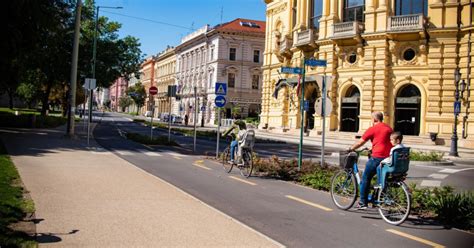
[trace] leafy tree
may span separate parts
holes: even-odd
[[[127,96],[123,96],[119,98],[119,106],[122,110],[122,112],[125,112],[125,109],[131,105],[133,104],[133,100],[129,97]]]
[[[130,96],[139,109],[144,105],[146,97],[146,91],[144,87],[141,83],[138,83],[128,88],[126,92],[126,94]]]
[[[38,70],[44,75],[43,80],[35,82],[29,86],[23,85],[20,91],[24,96],[33,85],[37,86],[37,93],[41,94],[42,110],[44,116],[51,102],[57,105],[61,105],[64,110],[67,106],[67,98],[71,64],[72,41],[74,36],[75,8],[75,1],[57,0],[40,1],[34,0],[17,0],[5,2],[0,9],[1,13],[8,18],[7,35],[6,39],[0,39],[0,47],[2,54],[0,58],[0,71],[4,76],[0,81],[0,93],[6,92],[11,100],[22,82],[19,75],[23,75],[29,71]],[[139,48],[140,44],[136,38],[128,36],[122,39],[118,35],[121,24],[110,21],[105,17],[99,17],[98,24],[96,78],[99,87],[107,88],[116,78],[138,72],[142,56]],[[84,82],[85,77],[92,77],[91,62],[95,26],[94,13],[95,8],[94,1],[86,0],[82,9],[81,28],[78,69],[78,82]],[[81,83],[78,83],[78,94],[83,96],[83,92],[79,91]],[[10,107],[13,108],[13,103],[10,99]],[[76,104],[83,102],[78,98]]]

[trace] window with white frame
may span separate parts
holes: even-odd
[[[258,63],[260,62],[260,51],[258,50],[254,50],[253,58],[253,62]]]
[[[235,73],[228,73],[228,87],[231,88],[235,88]]]
[[[236,60],[236,48],[230,48],[229,51],[229,60],[234,61]]]
[[[254,74],[252,77],[252,89],[259,89],[259,76],[258,74]]]

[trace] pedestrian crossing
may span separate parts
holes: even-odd
[[[435,173],[428,175],[429,179],[423,180],[421,181],[420,186],[427,187],[440,187],[443,180],[449,176],[455,173],[457,173],[466,170],[472,169],[474,168],[454,169],[450,168],[446,168],[438,171]]]

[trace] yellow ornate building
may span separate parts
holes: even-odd
[[[470,46],[471,40],[473,3],[466,0],[264,0],[267,5],[266,16],[266,37],[263,72],[264,81],[261,120],[260,127],[275,131],[293,131],[300,128],[300,104],[295,88],[288,86],[275,91],[276,85],[283,79],[290,83],[296,81],[295,75],[281,74],[279,70],[281,66],[301,67],[303,58],[313,58],[327,60],[327,67],[306,67],[305,99],[311,103],[305,115],[305,128],[312,137],[321,131],[321,118],[315,114],[314,103],[322,94],[310,75],[331,75],[335,79],[327,92],[333,107],[326,128],[335,136],[344,132],[361,133],[369,127],[371,122],[370,115],[372,111],[384,111],[385,122],[405,134],[429,139],[429,133],[438,133],[438,142],[449,144],[454,122],[455,80],[456,67],[460,69],[461,79],[465,81],[458,127],[461,145],[474,146],[474,127],[469,114],[471,73],[472,67]]]
[[[176,63],[176,58],[175,51],[174,47],[169,47],[157,55],[156,59],[155,68],[155,79],[156,85],[155,85],[158,89],[158,93],[155,97],[155,115],[157,118],[159,114],[164,113],[170,113],[170,104],[168,96],[167,97],[168,85],[175,85]],[[172,100],[172,104],[174,105],[174,100]]]

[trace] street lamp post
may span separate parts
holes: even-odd
[[[451,145],[449,155],[452,156],[459,156],[458,151],[458,141],[457,130],[459,110],[457,110],[456,105],[460,106],[459,100],[463,98],[462,97],[464,91],[466,87],[466,82],[465,84],[464,79],[459,86],[459,83],[461,79],[461,74],[459,70],[459,68],[456,68],[454,75],[455,85],[455,99],[454,116],[454,120],[453,133],[451,139]],[[458,87],[461,86],[461,89]]]

